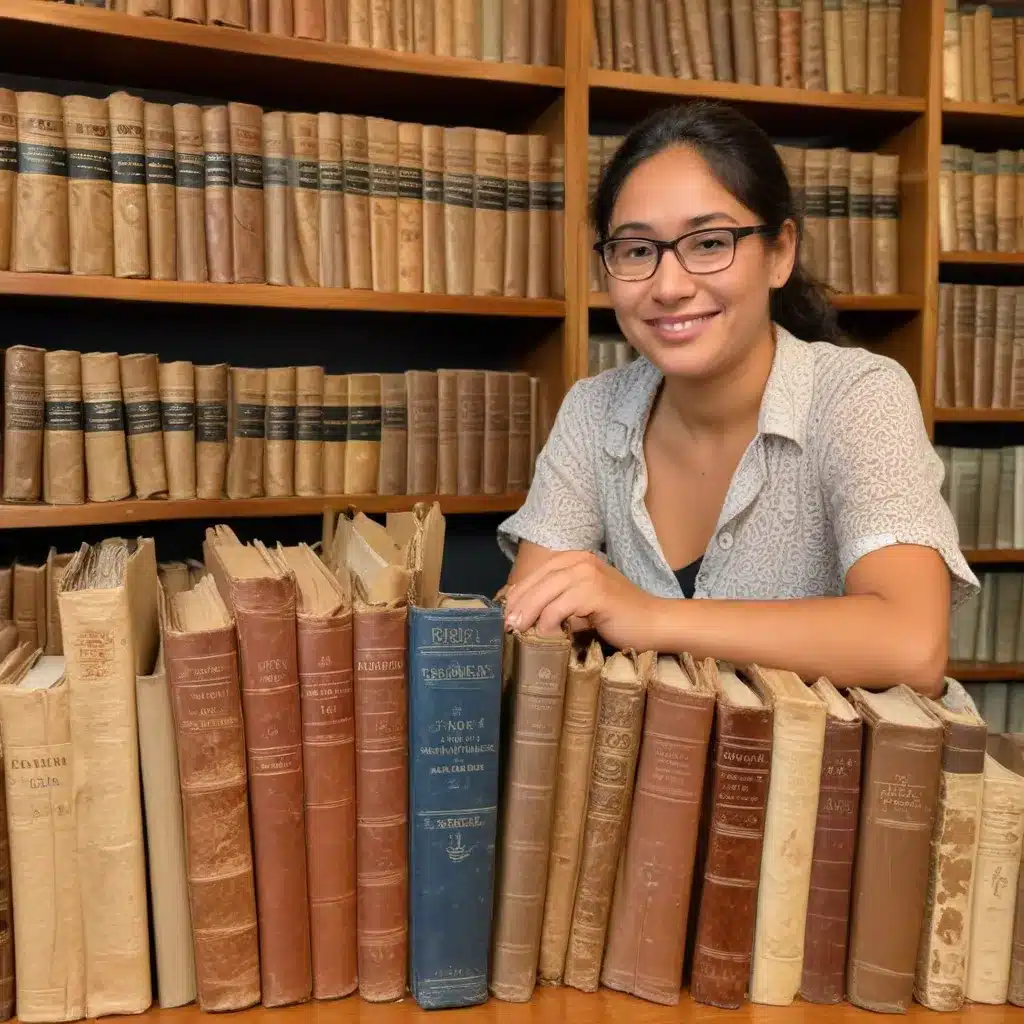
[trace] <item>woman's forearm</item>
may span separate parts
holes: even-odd
[[[846,596],[769,601],[709,599],[689,600],[657,600],[645,636],[637,636],[641,647],[663,651],[688,652],[695,658],[711,657],[741,665],[754,662],[769,667],[784,667],[809,680],[825,675],[837,686],[884,687],[904,683],[924,693],[940,692],[946,657],[945,636],[927,640],[929,632],[916,621],[909,621],[887,600],[871,593]]]

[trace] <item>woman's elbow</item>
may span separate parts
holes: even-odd
[[[898,677],[897,682],[904,683],[922,695],[936,699],[941,696],[944,690],[947,662],[948,635],[944,630],[939,634],[930,635],[919,633],[909,638],[910,642],[905,644],[899,656]]]

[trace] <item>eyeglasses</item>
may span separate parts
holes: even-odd
[[[688,232],[671,241],[665,241],[636,237],[619,237],[596,243],[592,248],[600,254],[607,272],[618,280],[634,282],[649,279],[657,270],[664,252],[672,249],[684,270],[693,274],[710,274],[728,269],[734,261],[736,243],[741,239],[754,234],[773,235],[778,228],[763,224],[743,227],[721,227]]]

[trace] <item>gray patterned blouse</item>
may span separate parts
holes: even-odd
[[[776,352],[760,408],[757,433],[739,463],[696,579],[695,598],[776,599],[841,595],[846,572],[861,556],[888,545],[904,543],[934,547],[942,556],[952,576],[953,608],[979,589],[978,582],[962,556],[953,517],[939,491],[944,470],[928,439],[913,381],[897,361],[861,349],[800,341],[776,324]],[[630,364],[575,383],[566,396],[542,451],[525,504],[499,526],[498,543],[511,560],[520,538],[554,550],[604,550],[610,562],[635,584],[658,597],[683,597],[679,583],[662,552],[645,505],[646,475],[643,441],[647,419],[662,373],[642,356]]]

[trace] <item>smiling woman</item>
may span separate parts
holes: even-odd
[[[824,674],[838,685],[884,686],[905,683],[932,694],[942,687],[950,609],[976,590],[978,582],[962,558],[952,517],[939,491],[943,469],[928,440],[913,383],[898,362],[841,344],[831,304],[799,264],[800,222],[785,171],[770,139],[746,117],[722,104],[696,103],[659,112],[633,129],[610,164],[595,196],[594,221],[618,324],[641,358],[576,384],[566,397],[541,455],[525,506],[499,527],[499,543],[514,563],[507,593],[508,628],[553,630],[563,622],[594,627],[614,646],[671,651],[792,669],[808,679]]]

